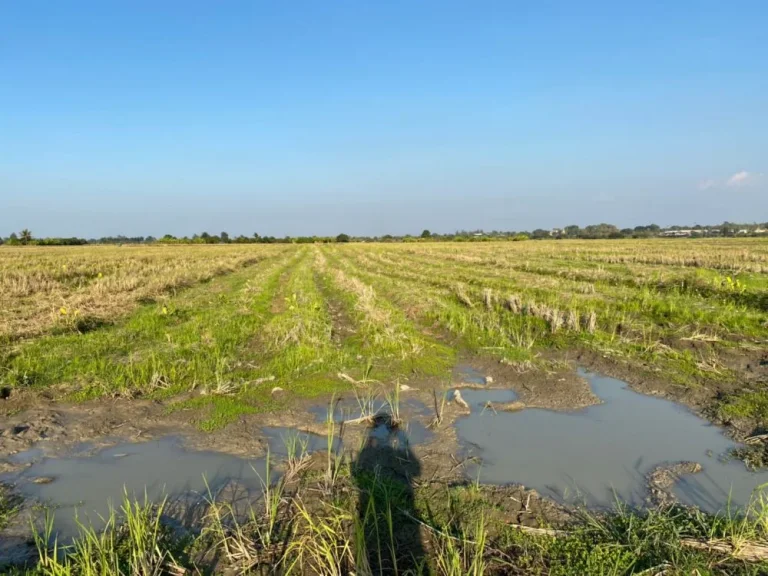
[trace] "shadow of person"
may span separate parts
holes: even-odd
[[[406,432],[389,424],[388,419],[383,418],[376,421],[359,453],[352,470],[355,483],[359,490],[358,517],[356,537],[365,543],[364,550],[357,544],[358,574],[417,574],[426,573],[425,559],[417,513],[415,509],[413,481],[421,474],[421,465],[409,446]],[[367,566],[360,565],[367,561]]]

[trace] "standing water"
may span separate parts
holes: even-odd
[[[486,401],[500,399],[482,396],[492,391],[477,390],[461,392],[472,406],[472,414],[459,420],[456,425],[460,440],[470,453],[482,457],[482,466],[474,471],[482,482],[499,484],[519,483],[561,501],[583,502],[591,506],[611,506],[617,497],[633,505],[642,505],[647,497],[647,476],[656,466],[684,461],[699,462],[704,468],[699,474],[684,476],[672,491],[683,503],[695,505],[709,511],[721,510],[730,500],[733,505],[744,506],[755,488],[768,481],[768,472],[752,473],[739,461],[723,461],[722,456],[738,444],[724,436],[721,430],[674,402],[633,392],[621,381],[580,370],[579,374],[588,379],[594,392],[604,403],[575,412],[567,413],[536,409],[528,409],[513,413],[481,410]],[[512,400],[512,393],[506,390],[502,401]]]
[[[266,458],[247,459],[211,451],[185,450],[179,437],[165,437],[158,440],[123,444],[98,451],[93,455],[62,458],[40,458],[41,452],[35,449],[13,457],[16,461],[33,460],[32,464],[21,472],[2,475],[0,480],[14,484],[17,492],[23,496],[51,504],[55,509],[55,527],[62,541],[77,535],[76,513],[80,522],[100,528],[108,516],[110,505],[119,510],[125,493],[132,499],[143,501],[145,495],[150,502],[158,503],[167,497],[166,512],[181,521],[194,521],[209,492],[219,500],[224,499],[235,507],[246,506],[261,494],[262,479],[266,481]],[[286,453],[285,442],[292,435],[298,435],[308,453],[326,448],[326,438],[298,432],[287,428],[267,428],[264,432],[272,452],[278,457]],[[269,480],[276,481],[277,475],[273,469]]]

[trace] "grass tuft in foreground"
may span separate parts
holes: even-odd
[[[674,506],[640,512],[618,503],[613,511],[599,514],[581,512],[557,529],[526,527],[509,523],[502,504],[494,503],[486,487],[414,485],[407,472],[419,463],[408,462],[406,449],[390,454],[376,450],[366,456],[365,447],[354,461],[345,458],[329,492],[325,476],[306,469],[292,479],[263,484],[261,499],[246,510],[209,497],[207,513],[191,534],[172,529],[163,505],[125,500],[120,510],[113,510],[102,533],[84,525],[72,546],[62,546],[56,541],[52,516],[47,515],[42,529],[34,534],[39,556],[35,566],[10,573],[49,576],[97,574],[123,576],[202,574],[318,574],[322,575],[427,574],[450,576],[491,574],[592,575],[666,574],[749,575],[765,574],[768,569],[768,498],[759,491],[747,510],[712,516],[690,508]]]

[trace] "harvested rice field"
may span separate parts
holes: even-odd
[[[768,240],[747,238],[578,241],[346,243],[303,245],[0,247],[0,568],[15,574],[759,574],[768,572],[768,510],[762,489],[768,474]]]

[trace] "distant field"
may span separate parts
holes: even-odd
[[[666,381],[688,388],[728,384],[729,395],[718,408],[722,413],[765,420],[763,391],[730,394],[742,378],[743,358],[759,364],[765,358],[768,333],[768,241],[756,239],[711,240],[576,241],[249,246],[0,248],[0,341],[4,341],[0,380],[5,386],[58,389],[62,395],[85,398],[105,395],[172,394],[195,388],[218,391],[195,402],[214,405],[203,426],[216,427],[240,411],[269,409],[271,401],[254,382],[270,381],[300,395],[314,395],[337,387],[339,371],[356,378],[373,373],[393,380],[400,374],[443,375],[461,350],[474,351],[527,371],[569,350],[589,351],[622,365],[636,365]]]
[[[275,251],[268,247],[251,248],[223,247],[208,249],[159,246],[148,247],[111,247],[107,246],[46,248],[30,247],[19,248],[3,247],[0,251],[0,339],[13,339],[32,336],[61,328],[75,328],[94,322],[108,322],[131,311],[141,300],[171,294],[175,291],[255,263]]]

